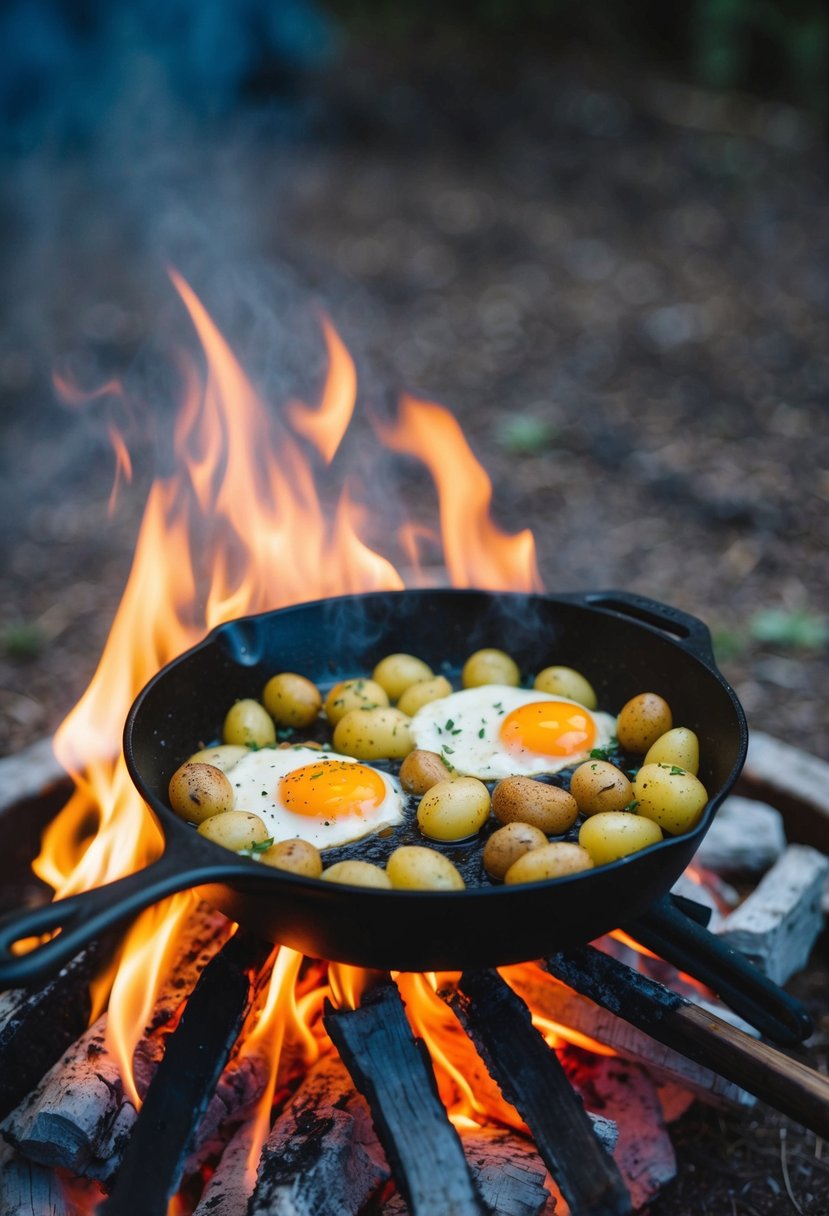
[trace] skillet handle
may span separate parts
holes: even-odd
[[[709,629],[701,620],[677,608],[652,600],[647,597],[622,591],[609,590],[585,593],[581,598],[583,602],[594,608],[605,608],[639,622],[658,628],[667,633],[686,650],[710,667],[716,666],[711,637]]]
[[[95,938],[131,919],[155,902],[206,881],[221,881],[225,867],[229,877],[238,876],[239,862],[226,867],[208,866],[195,867],[174,847],[168,847],[160,858],[145,868],[108,884],[29,910],[9,914],[0,921],[0,989],[45,982]],[[57,931],[58,935],[22,954],[14,953],[15,944],[26,939]]]

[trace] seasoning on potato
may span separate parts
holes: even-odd
[[[548,842],[546,835],[538,828],[526,823],[515,821],[506,824],[491,834],[484,848],[482,858],[484,868],[490,876],[498,881],[503,881],[506,873],[517,859],[531,850],[545,847]]]
[[[318,717],[322,704],[321,694],[314,683],[301,675],[291,672],[283,672],[275,675],[266,683],[262,695],[264,707],[276,723],[283,728],[303,728],[309,726]]]
[[[414,749],[414,741],[409,728],[410,719],[396,708],[379,706],[372,708],[350,710],[339,720],[334,730],[333,739],[334,747],[341,753],[360,759],[402,759]]]
[[[273,720],[263,706],[257,701],[251,698],[246,698],[237,701],[228,712],[224,721],[222,733],[223,741],[227,744],[264,747],[276,742],[276,730]]]
[[[406,756],[400,768],[399,777],[402,788],[407,792],[418,796],[425,794],[427,790],[439,782],[451,780],[451,773],[438,754],[430,751],[415,749]]]
[[[338,862],[324,870],[321,877],[326,881],[364,887],[391,889],[392,885],[387,873],[380,867],[372,863],[353,859]]]
[[[587,816],[603,812],[622,811],[634,801],[633,787],[626,774],[608,761],[590,760],[580,765],[571,776],[570,791],[578,805],[578,811]]]
[[[177,769],[169,782],[168,795],[173,810],[181,817],[192,823],[199,824],[210,817],[233,809],[235,797],[233,787],[224,772],[218,767],[208,763],[188,761]]]
[[[423,660],[406,653],[396,653],[385,657],[374,668],[372,677],[386,692],[391,701],[397,701],[410,686],[420,681],[426,681],[432,678],[434,674],[431,668]]]
[[[259,854],[260,860],[266,865],[302,876],[316,878],[321,876],[323,869],[321,854],[317,848],[309,842],[301,839],[292,839],[278,842]]]
[[[489,792],[483,782],[471,777],[460,777],[433,785],[423,796],[417,810],[417,823],[422,833],[432,839],[444,841],[459,841],[475,835],[485,823],[489,815],[491,802]]]
[[[635,753],[644,755],[657,739],[672,728],[673,723],[671,710],[664,698],[654,692],[645,692],[631,698],[622,708],[617,719],[617,738],[622,747]]]
[[[657,763],[644,765],[637,774],[632,786],[639,816],[653,821],[665,831],[675,835],[691,831],[698,823],[709,798],[706,789],[696,776],[675,765]]]
[[[644,757],[644,764],[661,763],[677,766],[694,775],[698,775],[699,765],[699,740],[694,731],[685,727],[675,727],[660,736],[651,746]]]
[[[579,843],[590,855],[595,865],[604,865],[648,847],[664,838],[659,825],[647,818],[634,813],[622,811],[618,812],[600,812],[585,820],[579,831]]]
[[[463,878],[451,860],[436,850],[423,846],[400,846],[392,853],[387,863],[386,872],[394,889],[421,890],[463,890],[465,886]]]
[[[267,826],[261,818],[253,813],[239,810],[233,810],[214,815],[202,821],[197,830],[199,834],[233,852],[252,851],[269,839]]]
[[[242,758],[249,753],[249,748],[243,745],[231,744],[222,744],[214,746],[203,748],[191,755],[188,761],[192,763],[199,762],[210,764],[226,773]]]
[[[546,836],[563,834],[575,821],[578,813],[577,803],[572,794],[558,787],[524,776],[514,776],[503,779],[495,787],[492,797],[492,812],[502,824],[518,821],[532,825],[541,830]]]
[[[502,650],[491,648],[484,648],[473,653],[464,664],[461,675],[461,681],[464,688],[470,688],[490,684],[518,686],[520,682],[520,671],[514,660]]]
[[[587,679],[577,671],[567,666],[550,666],[539,672],[534,681],[533,689],[555,696],[561,696],[574,700],[592,710],[597,708],[598,704],[596,693]]]
[[[542,847],[526,852],[513,863],[505,874],[504,881],[506,885],[515,885],[562,877],[592,868],[594,863],[588,852],[578,845],[565,842],[552,842]]]
[[[330,723],[334,726],[350,711],[389,706],[389,699],[384,689],[374,681],[369,679],[358,678],[338,682],[329,692],[324,703],[324,712]]]
[[[397,707],[407,715],[412,716],[425,705],[434,701],[442,699],[450,695],[453,690],[452,685],[446,677],[441,675],[418,681],[412,684],[406,689],[397,702]]]

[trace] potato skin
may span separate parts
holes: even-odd
[[[223,741],[228,744],[263,747],[276,742],[276,729],[273,721],[263,706],[257,701],[251,698],[245,698],[237,701],[228,712],[224,722],[222,734]]]
[[[461,681],[464,688],[476,687],[488,684],[497,684],[511,686],[518,686],[520,682],[520,671],[514,660],[503,651],[495,648],[484,648],[473,653],[464,664],[461,675]]]
[[[663,763],[677,766],[696,776],[699,769],[699,743],[697,735],[688,727],[674,727],[658,738],[646,753],[643,764]]]
[[[197,829],[200,835],[233,852],[252,849],[254,845],[263,844],[268,838],[268,828],[260,817],[250,812],[233,810],[211,816],[203,821]]]
[[[590,855],[597,866],[606,864],[650,846],[664,838],[662,832],[657,824],[643,816],[624,811],[620,812],[601,812],[585,820],[579,832],[579,843]]]
[[[637,808],[639,816],[651,820],[666,832],[676,835],[691,831],[698,823],[708,799],[707,791],[697,777],[674,765],[657,763],[642,766],[633,783],[634,796],[638,804]]]
[[[431,679],[434,674],[431,668],[422,660],[410,654],[404,653],[396,653],[384,657],[375,667],[371,676],[386,692],[391,701],[397,701],[409,687],[417,682]]]
[[[482,857],[484,868],[490,876],[498,881],[502,881],[513,863],[530,850],[546,846],[548,842],[546,836],[540,829],[529,824],[513,821],[497,829],[489,838],[484,848]]]
[[[322,872],[322,880],[357,886],[387,889],[391,888],[392,884],[386,872],[380,867],[371,863],[359,860],[346,860],[335,863]]]
[[[379,706],[375,708],[350,711],[339,720],[333,734],[334,747],[340,752],[362,760],[383,759],[402,759],[414,749],[414,741],[409,728],[410,719],[396,708]]]
[[[201,762],[212,765],[226,773],[244,756],[249,753],[249,748],[242,745],[230,744],[222,744],[201,749],[189,757],[188,762],[195,763]]]
[[[397,706],[400,710],[411,717],[426,704],[452,694],[453,689],[451,684],[445,676],[439,675],[432,678],[415,682],[406,689],[398,701]]]
[[[634,801],[633,787],[626,774],[608,761],[590,760],[580,765],[573,773],[570,784],[570,792],[574,797],[582,814],[589,815],[604,812],[622,811]]]
[[[507,871],[504,880],[506,885],[514,885],[564,876],[592,868],[594,863],[586,850],[578,845],[565,842],[552,842],[541,848],[530,850],[517,859]]]
[[[188,761],[177,769],[169,782],[168,791],[169,800],[173,810],[182,818],[192,823],[199,824],[212,816],[233,810],[235,798],[233,787],[224,772],[217,766],[208,763]]]
[[[292,839],[276,843],[260,855],[261,862],[271,867],[307,877],[319,878],[323,870],[321,855],[318,849],[310,842],[300,839]]]
[[[430,751],[415,749],[409,753],[403,761],[398,775],[403,791],[420,796],[437,783],[451,780],[452,775],[438,754]]]
[[[657,739],[672,728],[673,723],[671,709],[667,702],[658,693],[644,692],[630,699],[622,708],[617,719],[617,735],[620,745],[625,749],[638,754],[644,755]]]
[[[575,821],[578,813],[577,801],[571,794],[561,788],[538,781],[526,776],[514,776],[503,779],[495,787],[492,797],[492,811],[500,823],[504,824],[516,821],[529,824],[541,830],[546,836],[563,834]]]
[[[428,838],[448,842],[469,838],[479,831],[488,818],[490,809],[490,795],[485,785],[475,777],[460,777],[433,785],[423,796],[417,811],[417,822],[421,832]]]
[[[581,673],[571,668],[563,666],[550,666],[539,672],[534,681],[534,688],[552,696],[561,696],[575,701],[592,710],[597,708],[598,702],[594,689]]]
[[[276,723],[282,727],[301,728],[309,726],[318,717],[322,704],[322,697],[316,685],[305,677],[294,672],[283,672],[275,675],[268,680],[263,689],[262,700],[265,708]]]
[[[464,880],[452,861],[436,850],[423,846],[400,846],[390,856],[387,863],[387,874],[394,889],[419,890],[463,890],[465,886]]]
[[[379,684],[372,680],[364,678],[355,678],[338,682],[329,692],[324,703],[324,712],[330,723],[334,726],[348,713],[354,710],[368,709],[389,706],[389,699],[387,693]]]

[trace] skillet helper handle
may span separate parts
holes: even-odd
[[[45,982],[90,942],[134,917],[153,903],[197,884],[198,874],[169,848],[160,858],[145,868],[113,882],[33,909],[9,914],[0,921],[0,989]],[[17,953],[14,948],[19,942],[48,933],[58,934],[24,953]]]
[[[742,955],[681,911],[671,896],[667,894],[643,915],[623,928],[636,941],[714,990],[726,1004],[768,1038],[781,1045],[792,1046],[803,1041],[812,1033],[813,1025],[810,1015],[803,1005],[780,988]]]
[[[647,597],[622,591],[610,590],[587,593],[582,600],[592,608],[605,608],[628,617],[636,621],[658,628],[667,633],[687,651],[698,658],[709,667],[716,666],[710,630],[701,620],[677,608],[652,600]]]

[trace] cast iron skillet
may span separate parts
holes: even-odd
[[[708,629],[695,618],[650,600],[615,591],[545,597],[456,590],[418,590],[350,596],[309,603],[226,623],[161,671],[139,695],[128,716],[123,743],[130,773],[165,835],[162,857],[143,871],[105,886],[37,909],[0,925],[0,984],[24,984],[46,977],[92,939],[157,900],[188,887],[199,887],[202,897],[253,932],[315,956],[373,968],[408,970],[458,969],[528,960],[590,940],[657,907],[657,928],[671,941],[690,932],[687,920],[660,901],[686,867],[744,763],[748,732],[740,703],[715,666]],[[588,873],[521,887],[488,887],[456,892],[404,892],[348,887],[291,875],[234,855],[197,835],[166,804],[169,776],[198,745],[216,740],[225,713],[236,698],[259,695],[268,677],[280,670],[297,670],[322,685],[368,672],[384,654],[403,651],[419,654],[437,670],[458,667],[470,652],[487,644],[509,649],[525,672],[560,662],[582,670],[597,691],[600,707],[615,713],[635,693],[655,690],[670,702],[676,723],[693,728],[700,738],[701,778],[711,798],[695,831]],[[59,935],[22,957],[10,953],[14,941],[59,929]],[[728,980],[735,962],[714,963]]]

